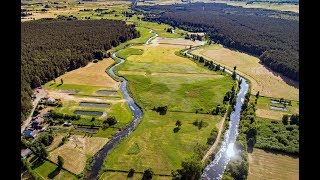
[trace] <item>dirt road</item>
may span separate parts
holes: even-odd
[[[33,106],[33,108],[28,118],[24,121],[22,126],[21,127],[21,133],[23,133],[23,132],[30,123],[31,119],[32,119],[32,115],[36,107],[36,106],[41,98],[45,97],[47,93],[46,92],[44,89],[37,89],[35,90],[36,94],[36,99],[32,102]],[[38,90],[38,94],[37,92]]]

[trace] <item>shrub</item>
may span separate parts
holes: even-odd
[[[109,124],[107,125],[111,126],[117,123],[117,121],[115,117],[116,116],[112,116],[108,117],[105,121],[104,119],[103,124]]]
[[[168,107],[169,106],[160,106],[156,108],[155,106],[152,110],[157,111],[155,112],[159,112],[160,115],[165,115],[167,111]]]
[[[128,173],[127,177],[133,177],[135,170],[131,168]]]
[[[58,162],[57,160],[58,168],[62,169],[60,168],[62,168],[64,164],[64,160],[63,157],[59,156],[57,158]]]
[[[154,173],[151,168],[149,168],[145,170],[143,174],[142,180],[151,180],[153,175],[154,175]]]

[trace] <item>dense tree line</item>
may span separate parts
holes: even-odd
[[[147,11],[145,20],[154,21],[168,24],[174,27],[178,27],[193,32],[206,32],[209,38],[230,48],[236,49],[259,57],[262,62],[273,70],[282,74],[294,80],[299,80],[299,21],[279,18],[282,16],[288,16],[294,19],[298,17],[298,14],[291,12],[282,12],[250,8],[245,8],[215,3],[211,4],[197,3],[189,5],[141,6],[137,11],[143,10]]]
[[[28,115],[32,107],[31,101],[32,91],[31,89],[39,86],[63,74],[68,71],[84,66],[98,55],[97,51],[106,51],[121,43],[139,36],[139,32],[135,30],[134,25],[126,25],[124,21],[106,20],[79,21],[77,20],[67,21],[52,19],[27,22],[21,24],[21,81],[21,119],[24,120]]]

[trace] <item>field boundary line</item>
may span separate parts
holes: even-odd
[[[128,170],[124,170],[110,169],[105,169],[104,172],[122,172],[127,173],[130,171]],[[154,175],[161,176],[171,177],[173,176],[168,174],[154,173]],[[136,171],[133,173],[137,173],[142,174],[145,172],[141,171]]]

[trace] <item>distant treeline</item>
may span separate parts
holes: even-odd
[[[174,27],[178,27],[191,32],[206,32],[211,39],[228,47],[236,49],[259,57],[262,62],[273,70],[282,74],[294,80],[299,80],[299,21],[295,20],[284,19],[280,17],[292,17],[291,19],[298,17],[297,13],[289,12],[283,12],[268,10],[231,6],[224,4],[213,3],[209,4],[201,3],[196,3],[188,5],[140,6],[137,11],[143,10],[146,16],[145,20],[168,24]]]
[[[119,44],[126,41],[140,36],[139,32],[135,30],[134,25],[126,25],[124,21],[106,20],[99,20],[79,21],[75,20],[71,21],[65,21],[53,19],[51,20],[42,20],[26,22],[21,24],[21,32],[22,36],[21,43],[21,107],[21,116],[22,120],[26,119],[32,107],[31,101],[32,89],[41,85],[63,74],[68,71],[87,65],[88,62],[96,58],[101,59],[101,55],[106,51]]]

